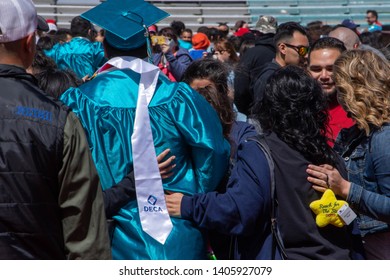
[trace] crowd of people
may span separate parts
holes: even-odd
[[[261,15],[253,29],[241,19],[231,29],[226,23],[190,30],[180,21],[173,20],[169,27],[159,28],[158,23],[169,14],[143,0],[109,0],[74,18],[69,29],[59,28],[54,20],[39,17],[31,0],[0,1],[0,83],[1,87],[0,190],[0,259],[127,259],[131,260],[228,259],[390,259],[390,150],[386,147],[390,141],[390,42],[374,9],[366,12],[368,28],[363,29],[348,19],[333,27],[316,20],[304,26],[296,22],[279,23],[274,16]],[[316,214],[309,206],[330,191],[356,213],[356,219],[343,221],[341,226],[317,224]]]

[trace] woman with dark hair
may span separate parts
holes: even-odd
[[[228,95],[228,87],[227,83],[228,75],[228,70],[223,63],[212,59],[204,59],[195,61],[188,67],[183,77],[183,82],[187,83],[194,89],[204,96],[205,98],[217,112],[221,121],[225,138],[229,138],[229,137],[234,120],[234,115]]]
[[[185,71],[192,61],[192,59],[187,50],[179,46],[178,39],[172,28],[168,27],[159,30],[159,36],[165,37],[165,42],[161,44],[154,45],[153,50],[153,64],[159,67],[162,72],[172,81],[181,81],[183,75]]]
[[[183,77],[183,82],[188,84],[202,95],[203,95],[216,111],[222,124],[224,137],[228,139],[231,145],[231,153],[230,158],[234,161],[236,161],[237,151],[238,144],[250,136],[257,135],[254,127],[246,122],[238,121],[237,120],[233,107],[233,100],[229,95],[230,92],[228,84],[229,68],[219,60],[207,59],[198,60],[194,61],[187,69]],[[223,190],[225,190],[225,186],[223,186]]]
[[[229,69],[225,64],[218,60],[210,59],[195,60],[187,69],[182,80],[188,84],[194,89],[198,91],[212,106],[216,110],[222,125],[224,137],[229,140],[231,147],[231,168],[237,160],[237,148],[239,143],[243,141],[248,137],[256,135],[254,127],[244,122],[235,121],[235,115],[232,106],[233,100],[229,98],[229,91],[228,82]],[[231,259],[233,254],[232,245],[232,239],[229,235],[223,234],[214,230],[209,230],[208,235],[211,246],[218,259]],[[225,178],[217,188],[216,191],[220,193],[225,193],[227,182],[230,172],[226,174]]]
[[[308,205],[321,197],[321,193],[315,191],[306,179],[306,167],[309,162],[328,163],[341,167],[342,163],[335,152],[328,146],[325,134],[328,118],[326,110],[326,101],[321,87],[307,72],[295,66],[288,66],[276,72],[268,82],[265,93],[264,102],[259,104],[254,111],[265,132],[265,139],[270,148],[275,166],[274,172],[278,204],[277,213],[280,234],[284,243],[285,251],[288,259],[350,259],[352,255],[351,235],[346,227],[338,228],[331,226],[320,228],[316,225],[315,217]],[[168,210],[172,216],[189,219],[203,229],[216,230],[221,233],[233,235],[235,239],[235,259],[272,259],[271,204],[269,166],[263,152],[254,141],[243,141],[238,145],[237,160],[228,183],[226,192],[222,194],[214,192],[189,196],[177,193],[166,196]]]

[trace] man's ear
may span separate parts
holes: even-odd
[[[280,43],[280,45],[279,43],[277,47],[279,51],[279,52],[284,55],[286,54],[286,45],[284,43]]]
[[[25,51],[29,52],[30,53],[35,54],[36,47],[36,43],[35,32],[27,36],[25,43]]]
[[[36,47],[36,43],[35,32],[27,36],[26,38],[22,39],[22,43],[21,48],[22,48],[23,58],[22,62],[24,66],[25,70],[26,69],[31,66],[32,63],[35,55]]]

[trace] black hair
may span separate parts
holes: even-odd
[[[229,25],[228,27],[227,22],[220,22],[218,25],[218,27],[225,26],[226,28],[226,30],[220,30],[222,37],[223,37],[227,38],[229,34]]]
[[[224,37],[222,32],[218,29],[214,27],[210,27],[209,29],[209,33],[208,37],[211,42],[215,42],[219,40],[223,37]]]
[[[339,50],[340,53],[342,53],[347,50],[343,42],[340,40],[336,38],[330,37],[324,37],[319,39],[311,46],[309,56],[309,61],[310,59],[310,55],[312,51],[322,49],[335,49]]]
[[[158,33],[158,35],[168,37],[172,39],[177,43],[178,43],[178,37],[175,32],[173,28],[169,27],[165,27],[161,29]]]
[[[298,151],[309,161],[315,164],[328,164],[335,165],[336,161],[336,156],[327,142],[326,132],[327,132],[329,119],[328,115],[326,98],[323,93],[321,85],[314,79],[310,75],[306,70],[294,65],[289,65],[276,71],[270,78],[267,83],[263,100],[255,105],[253,112],[255,117],[260,123],[263,129],[267,131],[273,132],[283,141],[293,149]]]
[[[244,40],[241,45],[239,51],[239,55],[240,53],[239,57],[242,57],[246,51],[250,48],[251,48],[255,46],[255,40]]]
[[[368,45],[374,48],[379,49],[383,48],[384,46],[381,41],[382,36],[382,32],[380,31],[368,32],[368,31],[366,32],[362,32],[359,36],[359,38],[362,44]]]
[[[193,32],[192,29],[187,28],[183,30],[182,33],[186,32],[191,34],[192,36]],[[181,34],[180,33],[180,35],[181,35]]]
[[[75,36],[79,36],[89,38],[90,36],[89,34],[93,27],[90,21],[89,21],[85,19],[80,16],[77,16],[72,19],[70,28],[72,36],[77,37]]]
[[[35,75],[38,81],[39,88],[49,95],[57,99],[61,96],[61,94],[71,87],[77,87],[83,83],[83,81],[79,79],[73,71],[69,70],[64,70],[56,68],[48,68],[43,71]]]
[[[378,14],[376,10],[368,10],[367,9],[366,14],[371,13],[378,19]]]
[[[244,39],[243,40],[243,36],[230,36],[228,39],[229,42],[232,43],[237,53],[238,52],[239,52]]]
[[[170,25],[170,26],[173,30],[175,35],[178,37],[179,37],[182,32],[185,28],[185,24],[181,21],[172,21]]]
[[[234,121],[234,113],[228,97],[229,90],[227,81],[229,73],[229,69],[220,61],[213,59],[205,59],[197,60],[191,63],[186,70],[183,76],[183,82],[190,84],[196,79],[208,79],[216,86],[213,88],[207,88],[198,90],[212,106],[217,112],[223,127],[223,133],[226,138],[228,138]]]
[[[200,26],[197,30],[196,34],[197,33],[201,33],[205,34],[209,39],[210,35],[210,31],[208,27],[206,26]]]
[[[42,36],[44,37],[40,37],[36,45],[37,49],[40,50],[48,50],[52,49],[56,42],[55,39],[50,36]]]
[[[54,36],[56,42],[66,42],[68,38],[67,37],[68,35],[72,36],[72,33],[70,29],[66,28],[59,28]]]
[[[106,30],[102,28],[102,29],[99,30],[98,33],[100,36],[105,37]]]
[[[129,50],[121,50],[114,47],[109,44],[105,38],[103,42],[106,57],[109,59],[119,56],[131,56],[143,59],[147,57],[148,56],[147,49],[146,41],[143,45],[135,49]]]
[[[306,32],[305,28],[298,23],[294,22],[287,22],[280,24],[277,28],[276,33],[273,40],[276,47],[283,40],[288,40],[292,38],[295,32],[299,32],[303,35],[307,36],[307,32]]]
[[[32,71],[31,71],[33,75],[35,75],[47,69],[53,69],[57,68],[57,66],[54,60],[45,55],[43,51],[39,49],[36,50],[33,61],[31,67]]]

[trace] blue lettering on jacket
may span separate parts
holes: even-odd
[[[144,212],[163,212],[162,208],[157,206],[144,206]]]
[[[17,106],[15,112],[16,115],[33,118],[43,120],[51,123],[52,121],[52,113],[48,111],[34,108],[21,106]]]

